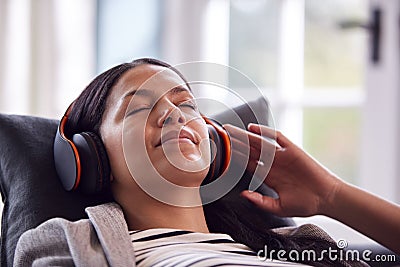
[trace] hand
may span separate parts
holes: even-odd
[[[261,177],[267,185],[276,191],[279,196],[277,199],[268,196],[264,196],[257,192],[243,191],[241,195],[262,209],[269,211],[280,216],[310,216],[318,214],[323,214],[332,204],[335,194],[344,183],[332,173],[325,168],[300,148],[294,144],[281,133],[265,126],[254,124],[250,124],[247,131],[238,128],[231,125],[225,125],[232,138],[233,154],[233,158],[240,162],[248,161],[247,166],[248,170],[254,172],[256,176]],[[259,164],[260,160],[262,162],[268,161],[268,157],[272,157],[274,152],[273,164]],[[246,155],[244,147],[250,145],[249,154],[250,155]],[[264,137],[276,140],[277,144],[273,144]]]

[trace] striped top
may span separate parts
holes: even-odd
[[[236,242],[228,234],[204,233],[193,232],[181,230],[157,228],[155,229],[141,230],[129,232],[134,248],[137,266],[214,266],[306,266],[299,264],[274,260],[262,260],[257,257],[257,253],[253,251],[245,245]]]

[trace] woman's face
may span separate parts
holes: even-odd
[[[112,89],[108,97],[100,131],[110,162],[113,178],[128,188],[136,184],[147,183],[152,184],[151,179],[159,177],[179,186],[192,187],[198,187],[208,172],[210,160],[210,146],[207,127],[198,110],[194,97],[178,74],[168,68],[147,64],[143,64],[128,71],[122,76]]]

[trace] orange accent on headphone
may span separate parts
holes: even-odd
[[[61,119],[59,128],[61,137],[66,141],[67,141],[73,150],[76,161],[76,166],[77,170],[76,175],[76,181],[72,190],[78,189],[77,188],[80,182],[81,176],[81,162],[78,150],[75,145],[70,139],[66,137],[64,129],[69,115],[72,109],[74,103],[72,103],[68,108],[62,119]]]
[[[223,143],[223,145],[225,149],[223,164],[222,169],[219,176],[221,176],[228,168],[230,163],[231,157],[231,146],[229,134],[227,132],[223,127],[223,126],[204,116],[203,117],[203,118],[207,124],[209,124],[213,126],[217,132]]]

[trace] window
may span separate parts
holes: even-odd
[[[303,113],[303,147],[341,177],[354,184],[359,184],[359,166],[361,130],[361,107],[363,103],[364,89],[364,69],[366,54],[367,37],[366,33],[359,30],[343,30],[337,25],[343,20],[366,20],[368,10],[366,1],[355,0],[349,1],[324,1],[306,0],[304,4],[305,23],[304,40],[304,96],[314,100],[307,103]],[[325,99],[330,99],[328,104]]]
[[[272,90],[277,87],[277,82],[279,38],[279,32],[280,5],[279,1],[263,1],[257,0],[255,1],[231,1],[229,8],[230,17],[229,34],[229,65],[237,68],[241,70],[246,70],[246,74],[259,86],[263,88],[267,91]],[[234,80],[230,80],[232,86],[242,87],[243,85]],[[264,25],[260,31],[260,25]]]
[[[276,120],[276,125],[310,153],[340,176],[357,185],[358,176],[360,140],[361,108],[363,101],[363,70],[365,54],[365,33],[357,31],[344,31],[338,27],[339,21],[347,19],[361,19],[366,17],[367,9],[365,1],[354,0],[350,1],[269,1],[263,0],[251,1],[236,0],[230,2],[230,24],[229,65],[239,68],[252,78],[270,99]],[[232,84],[236,85],[233,79]]]
[[[128,62],[140,57],[160,57],[161,45],[161,11],[162,5],[160,0],[149,0],[145,1],[135,0],[99,0],[97,14],[97,73],[101,72],[123,62]]]

